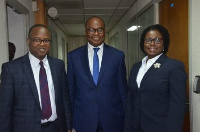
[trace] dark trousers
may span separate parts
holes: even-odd
[[[44,125],[41,125],[41,132],[59,132],[59,127],[58,122],[56,119],[54,122],[48,123]]]

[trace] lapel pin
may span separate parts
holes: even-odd
[[[154,68],[160,68],[161,64],[159,63],[155,63],[154,66]]]

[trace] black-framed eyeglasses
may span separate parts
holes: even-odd
[[[90,34],[94,34],[96,31],[99,35],[100,34],[104,33],[104,28],[100,28],[96,29],[92,28],[86,28],[87,30]]]
[[[51,40],[49,39],[44,39],[42,40],[38,38],[35,38],[31,39],[30,37],[30,40],[36,44],[41,44],[43,42],[45,44],[50,44]]]
[[[160,44],[163,40],[163,38],[155,38],[153,39],[149,38],[144,40],[145,44],[151,44],[152,42],[152,41],[156,44]]]

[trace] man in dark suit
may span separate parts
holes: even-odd
[[[105,44],[104,42],[105,34],[105,26],[104,21],[100,18],[95,16],[90,18],[86,21],[85,28],[86,35],[88,42],[88,44],[77,49],[76,49],[68,54],[68,68],[67,73],[73,112],[73,128],[78,132],[121,132],[123,128],[125,102],[127,94],[127,90],[126,71],[123,52]],[[95,48],[97,50],[95,53]],[[97,57],[95,60],[95,56]]]
[[[19,58],[9,62],[2,65],[2,69],[1,78],[2,88],[0,92],[0,132],[67,132],[71,132],[72,125],[71,120],[71,107],[70,103],[69,90],[67,84],[67,78],[65,70],[64,62],[60,60],[47,56],[50,48],[51,36],[49,29],[45,25],[37,24],[30,28],[27,40],[29,48],[29,53]]]

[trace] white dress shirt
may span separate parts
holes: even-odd
[[[163,53],[160,54],[153,58],[152,59],[148,59],[148,55],[147,57],[146,55],[142,60],[142,64],[139,70],[136,81],[137,81],[138,88],[140,88],[140,85],[143,78],[145,74],[148,70],[154,63]],[[147,62],[147,58],[148,60]]]
[[[88,44],[88,57],[90,70],[92,75],[93,75],[93,63],[94,49],[92,48],[98,48],[93,46],[89,43]],[[100,48],[97,53],[99,60],[99,73],[100,71],[101,65],[103,53],[103,49],[104,43],[103,43],[99,46],[97,47]]]
[[[43,61],[44,67],[46,71],[47,78],[49,90],[50,99],[51,103],[52,113],[51,117],[47,120],[46,119],[42,120],[41,119],[41,123],[44,123],[48,121],[54,121],[57,117],[55,101],[55,95],[54,86],[52,78],[51,72],[48,61],[47,56],[41,61]],[[29,52],[29,57],[32,69],[34,76],[35,81],[37,88],[39,99],[41,109],[42,108],[41,101],[40,89],[39,78],[40,65],[39,64],[40,60],[34,56]]]

